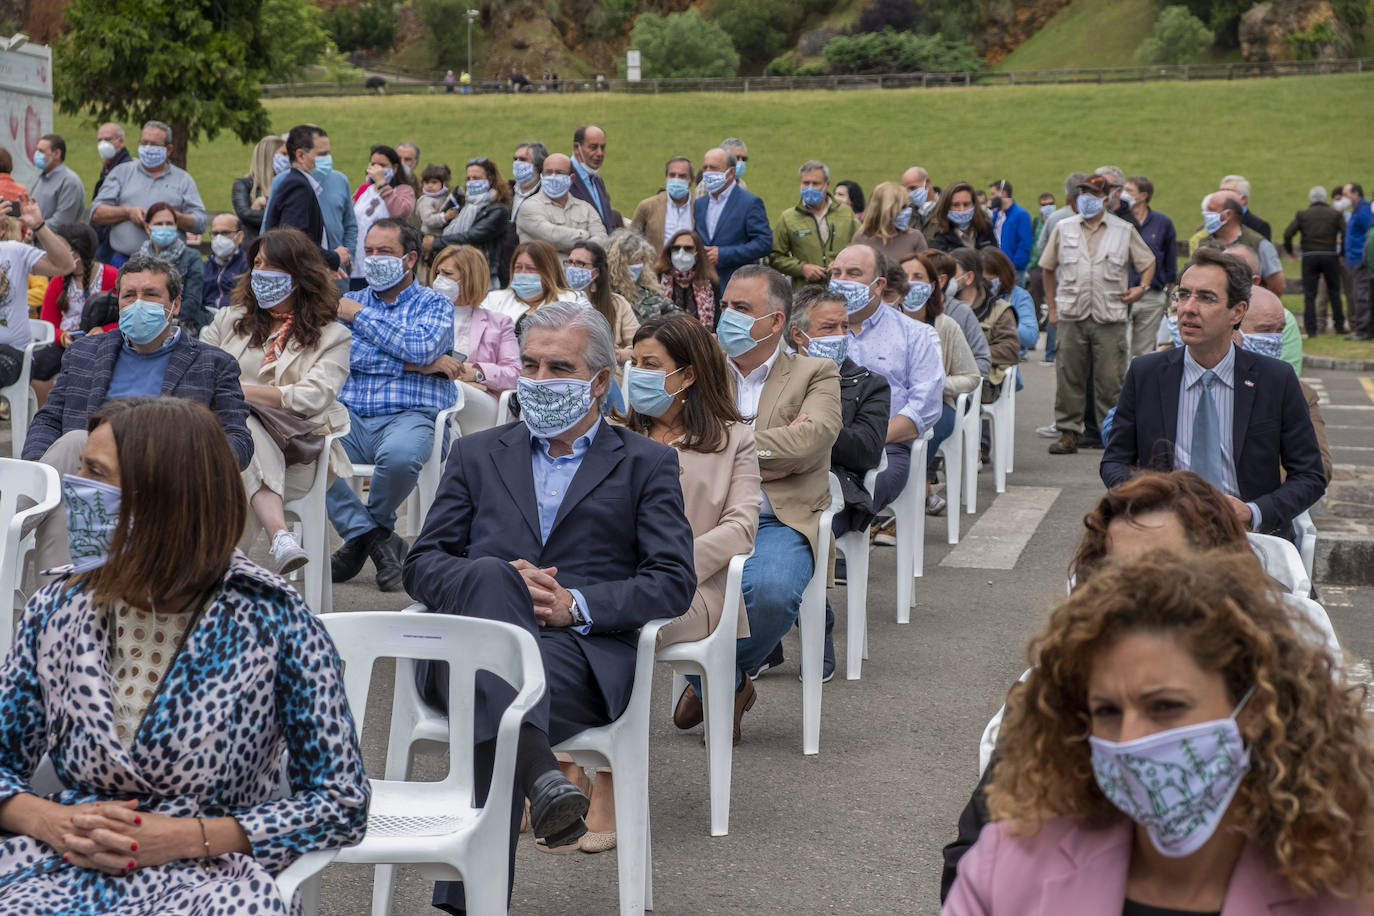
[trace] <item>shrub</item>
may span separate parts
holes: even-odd
[[[1137,59],[1143,64],[1172,64],[1176,65],[1192,63],[1204,51],[1211,47],[1214,41],[1214,33],[1184,6],[1175,4],[1164,9],[1156,21],[1153,34],[1142,42],[1136,52]]]
[[[892,73],[934,71],[975,71],[981,69],[982,60],[968,42],[945,39],[942,35],[922,35],[886,28],[881,32],[837,37],[825,46],[823,56],[831,73]]]
[[[647,78],[700,77],[734,77],[738,72],[740,61],[729,36],[718,24],[703,20],[697,10],[689,9],[663,17],[655,13],[645,13],[638,16],[630,35],[630,47],[640,51],[642,77]],[[623,58],[620,67],[623,76]]]

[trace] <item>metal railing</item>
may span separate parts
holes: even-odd
[[[645,94],[685,92],[747,92],[805,90],[844,90],[1124,83],[1162,81],[1210,81],[1374,72],[1374,58],[1353,58],[1341,60],[1248,62],[1064,70],[928,72],[893,74],[648,79],[632,82],[621,79],[561,79],[557,85],[534,79],[524,92],[547,93],[611,92]],[[367,88],[361,79],[331,83],[310,82],[262,85],[263,97],[374,95],[379,90]],[[391,75],[384,88],[385,95],[444,93],[443,73],[374,67],[370,70]],[[505,94],[511,90],[506,80],[475,80],[470,84],[472,94]]]

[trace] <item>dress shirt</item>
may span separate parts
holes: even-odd
[[[669,196],[665,194],[664,233],[660,248],[664,245],[679,231],[689,231],[693,229],[692,201],[689,193],[680,206]]]
[[[454,383],[444,376],[404,370],[404,364],[428,365],[453,348],[453,306],[443,295],[414,281],[391,303],[386,303],[369,287],[347,295],[363,306],[351,323],[353,338],[350,353],[350,373],[338,399],[361,417],[387,415],[414,409],[438,410],[453,406],[457,398]]]
[[[606,221],[606,215],[603,211],[600,193],[595,180],[598,176],[591,172],[579,161],[574,156],[571,163],[587,188],[592,205],[597,212],[603,223]]]
[[[513,197],[510,212],[510,221],[515,224],[521,204],[540,191],[541,185],[539,180],[535,180],[528,191],[521,190],[518,182],[513,185]]]
[[[732,359],[726,360],[735,381],[737,408],[750,425],[756,427],[757,414],[763,388],[781,351],[780,347],[775,349],[766,361],[745,377],[739,370]],[[760,491],[762,495],[761,515],[775,515],[768,496],[761,486]]]
[[[1150,285],[1151,289],[1163,291],[1167,285],[1177,282],[1177,242],[1174,225],[1168,217],[1158,211],[1150,209],[1144,222],[1139,226],[1138,231],[1148,248],[1154,253],[1156,262],[1156,271]],[[1128,267],[1128,287],[1135,287],[1140,281],[1140,272],[1132,262]]]
[[[550,453],[548,440],[531,435],[532,472],[542,543],[547,541],[565,495],[602,423],[598,418],[587,432],[574,441],[571,454],[555,458]],[[568,589],[587,623],[570,628],[584,635],[589,634],[592,619],[584,597],[579,589]]]
[[[1220,489],[1229,495],[1239,497],[1233,450],[1235,349],[1232,345],[1224,358],[1211,370],[1217,375],[1211,391],[1217,411],[1220,440],[1222,479]],[[1191,440],[1195,416],[1203,391],[1202,377],[1206,369],[1195,360],[1190,351],[1185,350],[1175,438],[1175,467],[1180,470],[1191,470]],[[1261,522],[1261,515],[1256,503],[1246,503],[1252,512],[1251,527],[1257,529]]]
[[[735,188],[736,182],[732,181],[717,195],[708,194],[708,203],[706,215],[706,226],[707,234],[714,237],[720,216]]]
[[[874,314],[864,321],[858,331],[851,325],[848,331],[850,359],[860,366],[879,373],[887,380],[891,390],[890,417],[900,415],[912,420],[919,436],[936,424],[941,416],[945,375],[938,333],[933,326],[910,318],[897,310],[880,304]]]

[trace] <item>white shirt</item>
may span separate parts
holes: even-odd
[[[737,183],[733,180],[717,195],[708,194],[708,204],[706,216],[706,223],[707,235],[714,237],[719,218]]]
[[[1240,498],[1233,451],[1235,371],[1235,349],[1233,345],[1222,360],[1212,369],[1216,377],[1211,389],[1211,395],[1216,408],[1220,443],[1222,479],[1220,489],[1227,494]],[[1185,347],[1175,438],[1175,468],[1181,470],[1191,470],[1192,433],[1197,410],[1204,392],[1202,377],[1206,370]],[[1247,503],[1252,513],[1251,528],[1258,529],[1261,523],[1261,515],[1256,503]]]
[[[775,349],[766,361],[745,376],[740,372],[733,359],[727,359],[727,363],[735,380],[737,408],[750,425],[754,427],[763,388],[781,351],[780,347]],[[762,503],[760,510],[760,515],[775,515],[766,491],[761,487]]]
[[[454,306],[454,348],[461,353],[470,355],[472,351],[470,337],[474,309],[466,306]]]
[[[692,201],[689,193],[680,206],[670,197],[666,195],[663,246],[679,231],[689,231],[693,229]]]

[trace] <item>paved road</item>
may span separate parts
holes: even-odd
[[[656,673],[651,753],[655,912],[661,916],[754,913],[936,914],[941,849],[977,778],[976,739],[1025,665],[1025,646],[1064,590],[1065,570],[1085,513],[1102,492],[1096,471],[1099,452],[1052,458],[1033,430],[1051,419],[1053,373],[1034,361],[1023,365],[1028,383],[1020,396],[1015,470],[1005,495],[994,495],[990,472],[979,476],[979,515],[966,518],[960,547],[946,546],[944,518],[927,520],[926,563],[910,625],[895,624],[895,564],[892,548],[875,548],[869,593],[870,657],[858,682],[839,676],[824,688],[820,755],[802,756],[796,635],[786,640],[787,664],[758,681],[759,702],[744,720],[744,741],[736,750],[730,836],[709,837],[704,752],[696,733],[677,733],[668,716],[669,671]],[[615,855],[539,854],[527,835],[520,844],[512,912],[531,916],[615,913],[617,904]],[[1356,373],[1317,373],[1333,405],[1327,416],[1338,463],[1371,463],[1374,402]],[[1374,658],[1374,589],[1321,588],[1341,640],[1360,659]],[[322,911],[330,916],[350,916],[367,911],[371,870],[337,865],[325,873]],[[389,701],[390,667],[378,667],[363,743],[370,774],[381,775]],[[399,609],[407,599],[374,590],[370,566],[358,580],[335,589],[338,610]],[[428,884],[411,869],[401,869],[393,913],[419,915],[431,911]],[[424,779],[442,776],[444,760],[424,757],[419,772]],[[843,669],[845,634],[842,614],[835,645]],[[836,608],[844,607],[844,588],[830,594]],[[0,427],[0,448],[7,448],[7,428]]]

